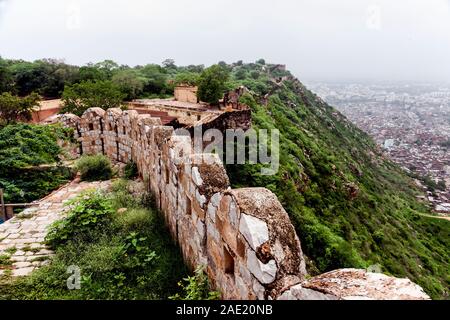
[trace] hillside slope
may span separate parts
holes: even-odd
[[[265,186],[275,192],[289,214],[296,228],[309,263],[309,272],[313,274],[343,267],[367,267],[378,264],[382,272],[399,277],[407,277],[419,284],[434,298],[448,298],[449,284],[448,268],[449,264],[449,237],[450,225],[448,221],[424,217],[420,214],[429,213],[427,207],[416,200],[417,191],[413,181],[396,165],[384,157],[371,138],[353,125],[340,113],[310,92],[288,72],[276,66],[267,65],[263,61],[253,64],[235,64],[231,66],[233,85],[244,85],[254,92],[241,98],[253,109],[253,128],[276,128],[280,130],[280,170],[276,176],[262,176],[257,165],[234,165],[226,167],[234,187],[255,186]]]

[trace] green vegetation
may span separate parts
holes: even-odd
[[[55,59],[44,59],[31,62],[20,60],[9,60],[0,58],[0,94],[6,92],[23,97],[35,92],[46,99],[64,97],[67,104],[67,111],[73,110],[77,114],[82,114],[86,107],[104,107],[119,106],[123,99],[128,100],[147,97],[166,97],[173,93],[173,86],[176,75],[180,73],[190,73],[194,77],[204,69],[203,65],[197,66],[177,67],[172,59],[166,59],[161,66],[156,64],[149,64],[142,66],[130,67],[126,65],[118,65],[115,61],[107,60],[96,63],[90,63],[81,67],[70,65]],[[92,95],[93,91],[99,93],[100,98]],[[76,101],[77,97],[84,101]]]
[[[228,71],[223,67],[219,65],[213,65],[202,72],[198,80],[198,97],[200,101],[206,102],[214,105],[218,104],[226,90],[226,83],[228,79]]]
[[[320,100],[292,77],[280,83],[275,80],[290,74],[267,64],[264,71],[262,64],[234,64],[232,68],[232,82],[248,86],[254,94],[244,96],[242,101],[252,107],[253,128],[280,129],[280,170],[275,176],[261,176],[260,165],[240,165],[228,166],[227,170],[234,187],[264,186],[275,192],[289,214],[301,240],[303,250],[309,259],[308,268],[312,274],[344,267],[366,267],[379,263],[385,273],[400,277],[407,277],[420,285],[434,298],[448,298],[450,280],[448,274],[450,222],[424,217],[420,213],[429,213],[429,209],[415,199],[419,193],[413,181],[396,165],[382,157],[372,139],[346,120],[340,113]],[[260,103],[260,98],[269,92],[270,97],[266,106]],[[256,81],[251,72],[259,72],[259,77]]]
[[[146,83],[146,78],[141,75],[135,70],[130,69],[126,69],[118,72],[112,78],[112,82],[117,85],[121,92],[125,94],[125,99],[130,100],[135,99],[142,95],[144,91],[144,87]]]
[[[88,156],[83,156],[77,161],[75,165],[75,170],[81,173],[81,180],[86,181],[108,180],[113,176],[113,172],[109,158],[103,155],[99,154],[98,155]]]
[[[20,96],[25,96],[35,92],[47,98],[55,98],[60,96],[66,84],[77,82],[78,72],[78,67],[65,64],[64,62],[53,59],[44,59],[33,62],[29,62],[21,60],[4,60],[0,58],[0,64],[6,65],[7,80],[7,84],[4,90]]]
[[[11,266],[12,262],[10,259],[10,256],[5,254],[1,254],[3,255],[0,255],[0,270],[9,268]]]
[[[210,291],[210,287],[207,276],[204,271],[204,267],[200,267],[195,270],[195,274],[193,276],[189,276],[178,283],[182,290],[182,294],[178,293],[175,295],[168,298],[174,300],[216,300],[220,299],[220,293],[215,291]]]
[[[437,182],[430,176],[428,175],[426,176],[421,178],[419,177],[416,178],[420,179],[424,183],[428,190],[429,191],[434,193],[437,190],[445,191],[446,189],[446,185],[445,181],[441,180]]]
[[[81,67],[70,66],[54,60],[44,60],[29,62],[0,59],[0,94],[5,91],[24,96],[34,92],[46,97],[56,97],[61,95],[65,86],[71,90],[87,84],[86,92],[99,83],[114,91],[115,101],[137,97],[163,97],[172,93],[174,85],[184,83],[199,84],[199,99],[213,104],[218,102],[224,91],[242,85],[252,92],[241,100],[251,107],[254,128],[280,129],[280,170],[275,176],[261,176],[260,165],[244,165],[228,166],[227,170],[234,187],[265,186],[276,194],[289,214],[301,240],[303,249],[308,258],[308,268],[312,274],[343,267],[366,267],[376,264],[382,265],[383,272],[400,277],[407,277],[420,285],[434,298],[448,298],[450,281],[448,274],[450,223],[445,220],[429,218],[429,209],[415,198],[420,194],[412,180],[396,165],[381,155],[372,139],[349,122],[337,111],[323,102],[292,77],[290,73],[261,59],[253,63],[245,64],[240,61],[231,65],[222,62],[207,69],[203,65],[179,67],[169,58],[162,66],[153,64],[133,67],[120,66],[110,60]],[[41,164],[55,162],[59,152],[49,140],[44,128],[8,126],[0,130],[0,167],[9,166],[14,170],[0,170],[0,186],[6,189],[8,198],[23,201],[22,192],[35,198],[38,192],[44,194],[62,180],[49,171],[27,174],[26,166],[36,167]],[[107,254],[98,248],[121,241],[103,235],[95,240],[89,250]],[[58,254],[51,271],[60,266],[60,275],[65,273],[68,261],[75,258],[65,253]],[[72,297],[107,297],[108,285],[97,296],[90,291],[67,293]],[[118,207],[117,203],[130,200],[133,196],[123,191],[114,193],[113,208]],[[138,232],[131,241],[136,243],[149,241],[150,236]],[[67,248],[72,245],[74,252],[82,239],[72,239],[61,247]],[[106,215],[116,224],[119,216],[126,217],[131,214],[128,209],[124,215]],[[188,298],[192,280],[187,280],[185,295],[177,297]],[[64,285],[52,275],[46,283],[56,282],[60,287]],[[100,275],[95,275],[91,289],[100,283]],[[120,274],[116,280],[102,279],[107,283],[121,283]],[[52,127],[52,142],[60,132]],[[76,258],[84,262],[87,257],[78,252]],[[87,100],[90,106],[98,105],[96,101]],[[441,183],[431,186],[435,189],[444,187]],[[124,240],[130,234],[118,233]],[[37,147],[41,142],[49,147]],[[110,256],[116,257],[113,248]],[[133,216],[145,215],[134,212]]]
[[[136,163],[132,161],[128,163],[127,163],[125,167],[124,168],[124,178],[127,179],[132,179],[137,177],[138,175],[138,168]]]
[[[61,165],[61,157],[64,156],[64,152],[58,144],[58,140],[69,140],[73,134],[71,130],[65,129],[59,126],[45,126],[21,123],[19,124],[11,124],[0,128],[0,188],[5,189],[5,200],[7,203],[14,202],[18,203],[25,202],[29,202],[40,198],[69,180],[72,176],[71,170]]]
[[[200,75],[198,73],[190,72],[183,72],[176,75],[174,82],[175,85],[188,85],[195,86],[198,84]]]
[[[9,124],[20,120],[23,121],[27,121],[31,120],[32,116],[32,112],[33,108],[39,105],[40,97],[37,93],[33,93],[26,97],[22,98],[15,96],[8,92],[5,92],[0,95],[0,126],[2,123]]]
[[[65,219],[55,222],[48,234],[46,240],[52,247],[56,247],[60,244],[66,243],[70,239],[83,236],[89,232],[94,232],[99,230],[105,227],[105,224],[108,218],[113,212],[111,203],[104,200],[104,195],[98,192],[94,193],[88,194],[82,198],[71,201],[67,204],[72,206],[69,214]]]
[[[123,100],[125,96],[117,85],[110,81],[102,81],[98,80],[94,82],[90,80],[86,81],[69,86],[66,86],[62,95],[62,98],[64,105],[62,112],[73,113],[80,116],[89,108],[97,107],[105,109],[121,107]]]
[[[148,196],[132,197],[129,189],[132,182],[120,181],[115,183],[111,192],[104,194],[94,190],[81,195],[70,204],[72,209],[66,219],[54,225],[48,239],[56,253],[50,264],[42,267],[28,277],[14,280],[5,276],[0,285],[0,299],[165,299],[178,293],[177,281],[187,276],[187,270],[183,263],[179,250],[173,243],[164,225],[164,221],[156,211],[149,209]],[[70,275],[67,271],[70,266],[79,266],[81,274],[80,289],[68,290],[66,282]],[[117,209],[126,208],[126,211]]]

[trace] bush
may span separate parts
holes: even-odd
[[[138,175],[138,170],[137,165],[136,163],[131,161],[132,162],[127,163],[124,169],[124,178],[127,179],[133,179],[137,177]]]
[[[110,160],[106,156],[102,155],[96,155],[92,156],[84,156],[80,158],[77,162],[75,166],[76,170],[80,172],[82,181],[99,181],[108,180],[112,178],[113,173]]]
[[[44,196],[72,178],[72,172],[67,168],[59,166],[64,150],[58,145],[58,141],[63,140],[67,140],[70,132],[60,126],[37,125],[22,123],[12,124],[0,128],[0,188],[5,189],[5,201],[13,203],[31,202]]]
[[[220,293],[216,291],[210,291],[210,288],[207,276],[204,271],[204,267],[198,267],[195,271],[194,276],[189,276],[178,283],[179,286],[183,291],[182,295],[179,294],[169,297],[172,300],[216,300],[220,299]]]
[[[113,211],[111,204],[105,197],[103,194],[97,191],[92,191],[82,194],[67,204],[72,207],[70,213],[65,219],[55,222],[52,226],[45,240],[53,247],[55,247],[59,244],[64,243],[78,235],[84,237],[89,235],[89,231],[92,231],[103,226],[108,217]]]

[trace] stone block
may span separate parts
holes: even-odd
[[[262,220],[252,216],[242,213],[240,221],[239,230],[248,242],[252,249],[256,251],[258,247],[269,240],[269,233],[267,224]]]
[[[249,248],[247,251],[247,266],[249,270],[261,283],[265,284],[269,284],[273,282],[276,278],[277,270],[277,266],[275,260],[271,260],[266,264],[262,263],[256,256],[255,252]]]

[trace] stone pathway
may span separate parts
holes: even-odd
[[[105,189],[110,186],[110,181],[100,182],[80,182],[77,178],[75,180],[55,191],[46,197],[36,202],[36,206],[28,208],[13,218],[0,225],[0,276],[10,270],[12,276],[23,276],[27,275],[40,266],[46,264],[54,253],[46,247],[44,240],[50,225],[55,221],[63,218],[67,209],[64,205],[67,201],[75,197],[82,192],[89,189]]]

